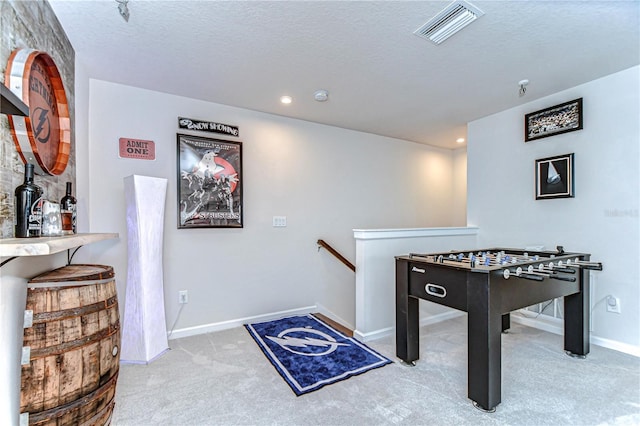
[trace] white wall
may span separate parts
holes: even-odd
[[[354,237],[356,241],[356,325],[353,335],[362,341],[373,340],[394,332],[396,319],[395,314],[396,309],[395,298],[396,263],[395,256],[413,253],[431,253],[456,249],[461,250],[477,247],[477,228],[458,227],[414,229],[398,229],[354,230]],[[436,323],[462,314],[461,312],[426,300],[420,300],[420,325]]]
[[[621,349],[640,354],[639,193],[639,146],[640,142],[639,117],[639,66],[629,69],[470,123],[468,129],[468,224],[480,227],[479,238],[480,245],[516,247],[541,244],[550,250],[561,244],[566,250],[591,253],[593,260],[604,262],[604,271],[592,273],[592,335]],[[581,97],[584,103],[584,129],[577,131],[524,143],[524,114]],[[534,159],[575,152],[575,198],[566,199],[534,200]],[[621,298],[622,314],[606,313],[604,299],[609,293]]]
[[[467,224],[467,152],[466,148],[461,148],[453,151],[453,195],[452,218],[453,223],[461,226]]]
[[[166,210],[164,262],[165,266],[165,301],[168,327],[172,327],[178,312],[178,290],[189,290],[189,302],[182,311],[176,326],[177,330],[318,304],[322,305],[348,324],[354,324],[354,274],[324,251],[317,252],[316,239],[323,238],[354,262],[355,246],[352,235],[352,228],[374,228],[450,226],[461,213],[454,213],[453,179],[452,152],[394,139],[357,132],[99,81],[90,80],[88,176],[78,176],[89,187],[78,197],[88,200],[91,232],[118,232],[121,240],[100,253],[101,260],[114,266],[118,279],[119,297],[124,297],[126,270],[126,232],[123,178],[133,174],[168,178],[169,183]],[[243,142],[244,229],[176,229],[176,136],[178,115],[236,125],[240,128],[239,140]],[[119,137],[153,140],[156,144],[156,161],[118,158]],[[273,215],[287,215],[287,228],[272,228]],[[217,137],[213,134],[199,133],[203,136]]]

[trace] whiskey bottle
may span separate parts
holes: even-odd
[[[33,182],[34,174],[34,168],[33,164],[25,164],[25,176],[24,183],[16,188],[14,201],[15,213],[14,221],[15,223],[15,238],[39,237],[41,233],[42,210],[43,194],[42,189]]]
[[[61,207],[62,227],[63,234],[76,234],[76,213],[77,211],[76,206],[77,202],[75,197],[72,196],[72,183],[67,181],[66,186],[66,195],[62,198],[60,203]]]

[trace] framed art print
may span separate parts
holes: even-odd
[[[177,134],[177,180],[178,228],[243,228],[242,142],[221,140],[183,134]]]
[[[535,178],[536,200],[544,199],[563,198],[574,198],[574,153],[563,155],[535,160]]]
[[[525,142],[565,133],[579,130],[583,128],[582,97],[571,101],[548,108],[530,113],[525,115]]]

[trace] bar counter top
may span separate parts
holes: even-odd
[[[12,238],[0,239],[0,256],[4,257],[17,256],[33,256],[54,254],[69,249],[88,244],[106,240],[119,238],[119,234],[115,233],[81,233],[77,234],[51,237],[25,238]]]

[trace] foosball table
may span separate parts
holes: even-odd
[[[510,312],[556,298],[564,297],[564,350],[569,355],[584,358],[590,351],[589,332],[589,270],[602,270],[602,263],[590,262],[590,253],[568,253],[559,245],[556,251],[528,251],[517,249],[496,248],[471,251],[405,255],[396,257],[396,355],[405,362],[412,365],[419,359],[419,298],[467,312],[468,330],[468,397],[478,409],[492,412],[501,401],[501,333],[510,327]]]

